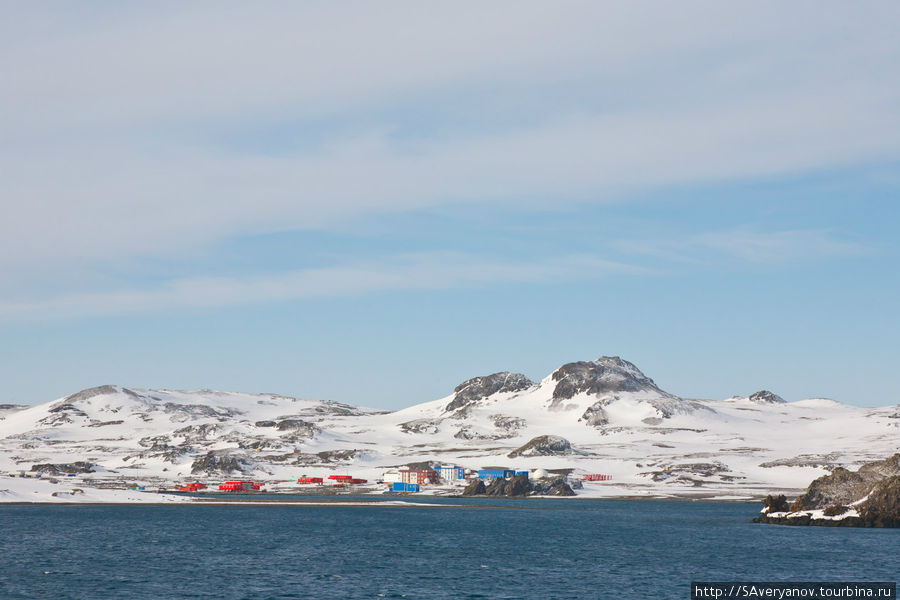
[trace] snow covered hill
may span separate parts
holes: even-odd
[[[452,463],[475,469],[488,466],[569,471],[574,478],[587,473],[612,474],[612,480],[586,484],[578,493],[593,496],[648,496],[759,497],[777,490],[793,492],[834,466],[855,467],[900,451],[900,407],[862,408],[822,399],[788,403],[769,391],[722,401],[684,399],[664,391],[632,364],[615,356],[566,364],[537,383],[520,374],[505,372],[467,380],[446,397],[391,413],[343,404],[265,394],[244,394],[209,391],[140,390],[107,385],[85,390],[61,399],[31,407],[9,407],[0,413],[0,472],[41,471],[50,476],[77,470],[83,485],[116,487],[130,482],[156,486],[191,480],[214,482],[237,476],[292,483],[299,475],[322,476],[343,472],[374,481],[386,469],[421,462]]]

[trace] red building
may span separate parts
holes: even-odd
[[[311,477],[303,476],[298,478],[297,483],[300,484],[323,484],[323,478],[319,477]]]
[[[207,489],[207,485],[197,482],[189,483],[183,486],[178,487],[178,491],[189,491],[193,492],[198,491],[202,489]]]
[[[260,491],[264,484],[262,483],[247,481],[230,481],[220,485],[219,486],[219,490],[224,491],[236,492],[243,491]]]
[[[426,470],[399,470],[398,474],[401,482],[406,483],[420,484],[431,483],[437,483],[439,478],[437,472],[432,469],[428,469]]]

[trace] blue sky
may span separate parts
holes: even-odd
[[[616,354],[634,362],[662,387],[681,396],[719,398],[768,388],[792,401],[821,395],[864,406],[898,403],[898,190],[900,186],[900,44],[896,39],[900,8],[886,1],[860,8],[818,3],[560,3],[517,2],[435,8],[418,4],[271,4],[264,10],[241,4],[161,4],[154,11],[112,4],[5,6],[0,24],[0,180],[0,402],[37,403],[98,384],[272,392],[397,408],[447,395],[461,380],[503,369],[541,378],[565,362]]]

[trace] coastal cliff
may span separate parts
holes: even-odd
[[[854,472],[838,467],[830,474],[814,480],[803,494],[789,505],[784,495],[766,497],[761,515],[752,520],[756,522],[775,524],[893,528],[900,527],[900,452],[884,460],[867,463]]]

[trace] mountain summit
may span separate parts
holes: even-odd
[[[570,399],[577,394],[584,393],[597,396],[609,393],[624,392],[643,393],[650,392],[656,395],[674,398],[674,396],[658,388],[652,379],[648,378],[632,363],[617,356],[611,357],[603,356],[594,361],[586,362],[582,361],[565,364],[552,374],[552,379],[557,382],[552,396],[555,401]]]
[[[491,375],[472,378],[455,387],[453,400],[444,408],[448,412],[465,408],[478,401],[498,393],[521,391],[536,385],[522,373],[499,372]]]

